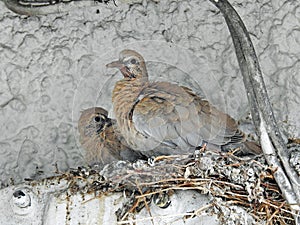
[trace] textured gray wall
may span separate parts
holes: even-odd
[[[148,63],[151,79],[168,80],[189,86],[203,95],[221,109],[227,112],[237,119],[245,118],[249,110],[244,88],[230,36],[222,16],[209,1],[201,0],[171,1],[167,0],[155,1],[148,1],[137,1],[133,4],[119,3],[117,8],[112,3],[107,5],[95,3],[88,7],[75,8],[69,12],[31,17],[18,15],[10,11],[0,1],[0,161],[1,184],[7,184],[12,176],[17,183],[26,177],[34,177],[44,170],[47,175],[55,170],[54,163],[62,170],[81,165],[83,161],[78,141],[77,122],[81,110],[96,105],[104,107],[111,111],[111,92],[114,82],[121,78],[117,71],[105,69],[105,64],[118,57],[120,49],[129,48],[137,50],[144,55]],[[276,117],[285,134],[289,137],[300,137],[299,105],[300,101],[300,16],[300,3],[296,1],[266,0],[240,0],[231,2],[243,19],[250,33],[257,52]]]

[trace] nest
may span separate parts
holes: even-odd
[[[199,216],[203,213],[213,215],[217,215],[221,224],[242,224],[232,212],[228,212],[228,209],[233,206],[238,206],[244,209],[248,215],[252,217],[256,224],[295,224],[292,213],[289,206],[281,194],[273,175],[277,168],[268,167],[263,156],[249,157],[238,157],[233,152],[229,153],[218,152],[202,149],[191,155],[184,155],[162,156],[151,159],[147,161],[139,160],[135,163],[131,163],[122,161],[112,163],[108,165],[101,171],[81,169],[72,172],[76,177],[80,176],[82,179],[89,180],[87,187],[85,188],[87,192],[93,192],[98,196],[111,193],[123,191],[127,197],[127,201],[123,205],[116,213],[118,220],[120,224],[127,224],[133,221],[136,214],[144,207],[149,210],[149,204],[153,204],[153,200],[161,207],[168,207],[169,202],[167,197],[177,190],[193,190],[212,197],[210,202],[206,206],[183,215],[187,219]],[[76,182],[71,185],[71,189],[76,190]]]

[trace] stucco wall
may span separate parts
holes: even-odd
[[[35,177],[43,171],[48,175],[55,170],[55,163],[62,170],[81,165],[83,161],[78,140],[77,123],[81,110],[95,105],[107,108],[112,118],[111,91],[115,81],[121,78],[117,71],[105,69],[105,65],[118,57],[118,52],[125,48],[135,49],[144,55],[148,65],[151,79],[169,80],[191,87],[208,99],[219,108],[227,112],[237,119],[245,118],[249,110],[246,95],[231,39],[223,17],[209,1],[200,0],[172,1],[162,0],[160,1],[135,1],[131,4],[117,2],[118,8],[111,2],[107,5],[94,2],[85,7],[76,8],[64,13],[35,16],[20,16],[10,11],[0,2],[0,157],[1,184],[8,184],[12,176],[17,183],[26,177]],[[300,3],[296,1],[264,0],[254,1],[240,0],[231,2],[246,24],[257,52],[276,117],[286,137],[300,137],[299,113],[300,109],[300,20]]]

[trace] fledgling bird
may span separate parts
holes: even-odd
[[[196,148],[205,145],[227,151],[234,148],[239,147],[244,151],[248,153],[260,153],[260,147],[253,142],[248,142],[244,133],[238,129],[238,125],[233,118],[217,109],[206,100],[202,99],[194,93],[191,89],[168,82],[149,82],[148,75],[144,59],[140,54],[132,50],[123,50],[120,54],[119,60],[108,64],[107,67],[112,68],[118,68],[121,72],[124,78],[117,82],[114,88],[112,99],[117,123],[121,133],[130,147],[135,150],[140,151],[149,156],[153,154],[158,155],[162,154],[166,155],[190,152]]]
[[[80,137],[80,142],[85,151],[84,154],[86,162],[90,165],[94,165],[96,164],[101,167],[105,165],[114,161],[123,160],[133,161],[142,157],[143,156],[139,153],[126,146],[123,138],[118,130],[116,125],[116,121],[108,117],[108,113],[105,109],[98,107],[92,107],[94,108],[89,108],[83,111],[78,122],[78,126]]]

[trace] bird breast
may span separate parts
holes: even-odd
[[[122,80],[117,82],[113,91],[112,101],[113,103],[115,118],[117,119],[117,123],[120,131],[126,141],[127,141],[128,145],[134,149],[136,148],[135,142],[133,140],[139,136],[139,132],[135,128],[130,118],[130,114],[139,95],[139,94],[143,87],[140,83]]]

